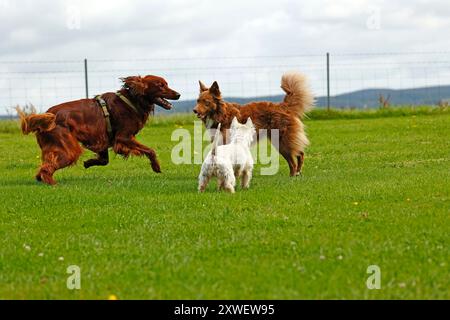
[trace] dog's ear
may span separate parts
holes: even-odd
[[[252,138],[256,133],[256,128],[253,123],[253,122],[250,117],[247,119],[246,126],[246,127],[250,129],[252,133]]]
[[[201,93],[208,90],[208,88],[206,86],[203,82],[199,80],[200,92]]]
[[[122,80],[124,84],[123,83],[123,88],[129,89],[133,94],[140,95],[145,95],[146,90],[148,87],[147,83],[146,83],[142,77],[138,76],[132,76],[128,77],[119,79]]]
[[[218,98],[222,95],[221,94],[218,83],[216,82],[218,81],[214,81],[214,82],[210,88],[209,91],[212,95]]]
[[[231,124],[232,127],[237,127],[238,123],[238,121],[236,117],[234,117]]]

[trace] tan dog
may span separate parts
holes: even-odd
[[[306,79],[302,74],[293,72],[282,75],[281,88],[285,91],[286,95],[283,101],[279,103],[265,102],[252,102],[242,106],[236,103],[232,103],[224,101],[221,94],[218,83],[214,82],[212,86],[208,89],[200,80],[200,92],[197,104],[193,110],[197,117],[202,120],[208,129],[216,129],[219,123],[221,123],[221,131],[225,138],[226,130],[230,128],[233,118],[236,117],[240,123],[245,123],[250,116],[257,130],[264,129],[268,129],[268,138],[270,138],[270,129],[279,129],[279,143],[272,142],[288,163],[290,170],[290,176],[301,175],[304,162],[304,149],[309,143],[308,139],[304,130],[304,126],[301,120],[306,112],[312,110],[314,103],[314,98]]]

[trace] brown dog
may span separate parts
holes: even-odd
[[[288,73],[282,76],[281,88],[285,91],[286,95],[283,101],[279,103],[265,102],[253,102],[242,106],[236,103],[225,102],[222,98],[217,81],[208,89],[200,80],[200,94],[193,112],[202,120],[208,129],[215,129],[221,122],[221,130],[225,139],[226,136],[225,130],[230,128],[231,123],[234,117],[238,118],[239,122],[245,123],[250,116],[257,130],[264,129],[268,129],[268,138],[270,138],[270,129],[279,129],[279,143],[274,145],[285,159],[288,163],[290,170],[290,175],[295,176],[301,174],[304,161],[304,149],[309,143],[304,130],[304,126],[301,120],[306,112],[310,111],[313,107],[314,103],[314,99],[308,84],[304,76],[298,73]]]
[[[109,163],[108,148],[113,147],[114,152],[126,157],[130,155],[147,156],[150,161],[153,171],[160,173],[160,167],[154,150],[141,144],[135,140],[135,136],[143,127],[154,109],[154,103],[166,109],[171,109],[172,105],[165,99],[177,100],[181,95],[170,88],[165,80],[160,77],[148,75],[144,77],[134,76],[121,79],[124,83],[121,89],[116,93],[109,92],[100,96],[106,104],[107,108],[104,112],[98,99],[85,99],[64,103],[53,107],[43,114],[37,114],[25,115],[21,109],[17,108],[21,121],[22,131],[25,135],[31,132],[36,134],[38,143],[42,151],[42,164],[36,176],[37,180],[52,185],[57,182],[52,178],[55,171],[73,164],[77,161],[82,152],[81,144],[86,148],[96,153],[98,157],[84,162],[84,167],[88,168],[92,166],[104,166]],[[109,112],[109,122],[107,116]]]

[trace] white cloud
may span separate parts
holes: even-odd
[[[312,53],[322,54],[326,52],[339,53],[433,51],[448,50],[450,43],[448,36],[450,9],[447,0],[426,1],[422,0],[360,0],[328,0],[306,1],[284,0],[238,0],[218,1],[196,0],[137,0],[133,1],[75,0],[58,1],[54,0],[0,0],[0,61],[21,60],[81,60],[86,57],[90,59],[182,58],[215,57],[287,56]],[[105,79],[96,78],[91,81],[100,89],[117,83],[115,76],[121,75],[121,70],[168,70],[175,74],[174,67],[192,68],[176,79],[191,95],[198,89],[190,83],[192,79],[200,77],[209,82],[219,73],[202,72],[201,67],[210,66],[215,60],[200,60],[185,62],[161,62],[134,64],[105,64],[90,65],[93,70],[119,70]],[[265,80],[268,74],[276,73],[273,60],[248,61],[232,61],[233,64],[268,66],[270,72],[260,73],[263,68],[255,68],[250,71],[239,70],[242,79],[262,82],[256,90],[262,90],[261,86],[278,88],[278,78]],[[301,59],[295,62],[310,72],[313,79],[323,81],[323,71],[315,65],[323,62],[323,57],[310,60]],[[41,70],[50,66],[28,65],[0,65],[1,71],[26,71]],[[366,26],[373,7],[380,9],[380,29],[371,30]],[[237,93],[247,89],[225,72],[221,75]],[[74,12],[79,12],[80,28],[68,28],[68,20]],[[81,67],[78,63],[63,66],[71,71]],[[280,59],[276,64],[282,66],[291,62]],[[318,88],[321,94],[324,88],[322,83]],[[78,10],[68,10],[71,6]],[[9,81],[2,80],[3,85]],[[48,83],[53,81],[49,76]]]
[[[446,37],[450,11],[445,1],[426,2],[417,0],[375,1],[330,0],[302,2],[294,1],[203,1],[199,0],[189,1],[172,0],[160,1],[103,1],[99,0],[67,1],[19,1],[10,1],[9,6],[4,6],[0,14],[0,28],[3,40],[0,46],[0,58],[44,58],[68,57],[73,58],[86,56],[115,58],[123,55],[124,47],[140,57],[159,56],[184,57],[186,53],[210,55],[233,56],[241,54],[245,49],[246,55],[293,54],[304,52],[351,51],[367,52],[379,50],[379,42],[389,41],[389,50],[406,50],[417,47],[417,43],[433,38]],[[382,25],[379,33],[370,32],[366,25],[370,7],[380,7]],[[73,30],[67,27],[68,6],[79,6],[81,28]]]

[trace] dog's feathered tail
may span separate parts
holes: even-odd
[[[311,111],[314,107],[314,97],[306,76],[300,73],[296,72],[288,72],[283,75],[281,82],[281,87],[286,93],[284,100],[285,103],[287,103],[287,111],[296,114],[301,120],[305,113]]]
[[[221,124],[219,123],[215,133],[214,139],[212,145],[211,154],[213,158],[213,160],[217,153],[217,149],[221,133],[220,128],[221,130]]]
[[[18,106],[15,108],[17,112],[21,122],[21,129],[23,134],[36,133],[44,132],[53,130],[56,126],[56,117],[53,113],[36,114],[35,108],[31,105],[31,113],[27,114]]]

